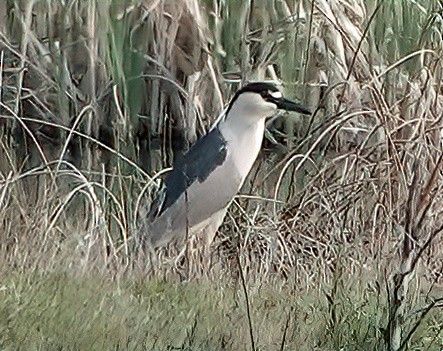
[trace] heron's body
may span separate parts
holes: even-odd
[[[173,240],[180,240],[205,231],[206,240],[210,243],[222,221],[229,205],[241,187],[258,155],[262,142],[265,126],[265,120],[277,110],[279,101],[293,104],[297,110],[303,113],[309,112],[296,104],[282,98],[281,94],[274,85],[266,83],[252,83],[238,92],[231,102],[225,117],[219,124],[195,144],[186,155],[175,163],[172,171],[165,179],[163,191],[152,206],[147,219],[143,221],[140,232],[152,247],[161,246]],[[262,91],[269,95],[263,95]]]

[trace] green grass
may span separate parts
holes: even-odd
[[[245,299],[239,284],[233,281],[229,284],[210,282],[206,280],[177,284],[156,280],[136,281],[132,278],[115,280],[97,276],[91,277],[72,276],[64,273],[34,274],[12,274],[4,276],[0,288],[0,349],[5,350],[176,350],[251,350],[251,345]],[[251,287],[250,296],[252,328],[257,350],[382,350],[382,333],[378,327],[385,318],[384,303],[372,282],[361,283],[358,276],[346,278],[346,284],[337,290],[332,299],[329,287],[321,286],[317,289],[301,291],[290,288],[289,284],[279,281],[275,284]],[[428,316],[411,344],[411,350],[438,350],[443,340],[439,320],[442,315],[435,312]]]

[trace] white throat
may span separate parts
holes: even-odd
[[[246,118],[241,118],[231,119],[227,116],[228,118],[220,123],[219,127],[220,131],[228,144],[228,153],[227,157],[231,159],[235,165],[238,172],[241,178],[241,182],[243,182],[250,171],[257,157],[261,147],[265,126],[265,118],[255,120],[255,123],[250,123],[252,119]]]

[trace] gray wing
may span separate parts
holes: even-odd
[[[142,227],[141,232],[147,234],[147,238],[153,246],[162,245],[175,238],[184,238],[188,232],[192,235],[200,230],[202,226],[212,226],[215,231],[221,222],[218,218],[217,223],[212,222],[215,213],[221,213],[232,200],[242,183],[242,179],[227,148],[227,143],[219,129],[215,128],[203,138],[199,140],[183,158],[174,165],[173,169],[164,181],[164,189],[162,193],[153,205],[147,218]]]
[[[151,220],[159,217],[183,196],[189,187],[196,181],[201,182],[205,181],[212,172],[225,161],[227,153],[226,146],[226,142],[218,128],[215,128],[195,143],[186,155],[178,159],[172,170],[167,176],[164,182],[163,190],[153,204],[148,215]]]

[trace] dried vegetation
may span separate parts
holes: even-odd
[[[374,0],[260,1],[135,0],[131,1],[25,1],[0,1],[0,276],[6,278],[0,287],[5,304],[1,304],[0,347],[32,341],[43,346],[61,345],[44,337],[62,339],[67,335],[48,321],[70,322],[77,333],[93,332],[95,322],[114,338],[69,345],[87,349],[131,348],[234,349],[249,347],[255,349],[388,350],[419,349],[440,350],[443,344],[442,303],[443,286],[442,143],[443,92],[443,6],[441,1],[378,1]],[[261,156],[214,243],[210,270],[193,251],[178,259],[174,252],[160,252],[161,267],[149,265],[147,258],[131,250],[132,234],[138,215],[146,209],[163,170],[213,124],[230,96],[245,80],[279,80],[286,95],[299,99],[316,111],[313,117],[291,116],[270,120]],[[81,299],[59,286],[66,285],[86,296],[101,295],[100,284],[122,300],[116,305],[108,298],[90,300],[100,306],[94,315],[75,313]],[[213,304],[221,305],[220,331],[213,322],[201,322],[200,315]],[[44,309],[40,333],[19,331],[21,324]],[[156,282],[188,281],[183,297],[179,288]],[[130,332],[113,330],[122,323],[135,323]],[[170,329],[147,331],[154,325],[170,325]],[[102,308],[116,309],[116,314],[109,318]],[[60,310],[45,302],[52,295]],[[149,310],[147,319],[137,314],[139,309]],[[171,336],[181,329],[185,336],[175,339]],[[195,307],[183,313],[186,302]],[[105,281],[111,276],[118,286]],[[166,310],[163,321],[157,313]],[[205,288],[193,285],[200,280]],[[231,322],[244,315],[242,322]],[[167,302],[157,296],[165,294]]]

